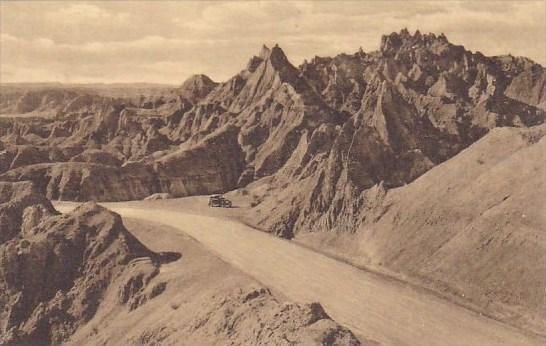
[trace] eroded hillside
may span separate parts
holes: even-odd
[[[30,182],[15,183],[0,183],[0,222],[2,238],[0,244],[0,304],[3,308],[0,313],[0,342],[5,345],[36,344],[59,344],[66,340],[74,331],[91,319],[108,291],[117,291],[119,295],[118,303],[133,309],[161,293],[161,284],[147,285],[158,273],[161,264],[178,258],[180,254],[170,253],[155,253],[149,250],[125,229],[119,216],[93,203],[84,204],[69,215],[60,215]]]
[[[401,187],[388,189],[380,182],[354,198],[352,216],[335,232],[327,232],[320,228],[303,228],[295,235],[295,240],[354,264],[379,271],[430,288],[444,296],[501,320],[541,334],[545,331],[543,288],[546,284],[544,276],[546,257],[546,219],[543,212],[546,196],[544,155],[546,151],[546,128],[542,125],[528,129],[498,128],[453,158],[435,167],[411,183]],[[254,224],[258,219],[264,224],[278,221],[277,214],[289,213],[294,209],[280,210],[285,193],[272,190],[257,207],[251,208],[244,220]],[[248,186],[245,194],[255,205],[265,189],[262,184]]]

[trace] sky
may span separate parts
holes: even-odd
[[[468,49],[490,55],[512,54],[518,56],[527,56],[546,67],[546,9],[544,0],[492,1],[285,1],[198,2],[186,1],[88,1],[0,1],[0,82],[23,82],[108,83],[141,82],[179,84],[192,74],[203,73],[218,81],[224,81],[244,68],[248,60],[260,50],[262,43],[271,46],[277,42],[294,65],[316,56],[332,56],[343,52],[354,53],[361,47],[367,52],[379,49],[381,36],[406,27],[412,32],[418,29],[422,32],[444,33],[452,43],[464,45]]]

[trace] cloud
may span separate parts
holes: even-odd
[[[282,23],[290,19],[296,18],[300,18],[303,12],[310,9],[307,3],[266,1],[252,3],[250,7],[248,2],[226,2],[213,4],[208,6],[202,11],[201,16],[190,21],[184,22],[175,19],[175,23],[179,24],[184,28],[194,29],[198,31],[205,31],[219,33],[227,29],[236,30],[245,30],[252,35],[256,30],[260,31],[275,26],[282,29]],[[274,17],[275,21],[271,21]]]
[[[13,80],[38,80],[43,77],[52,80],[53,76],[64,82],[74,82],[79,81],[94,82],[101,78],[105,81],[127,82],[138,81],[151,81],[169,83],[179,83],[191,74],[203,71],[212,75],[227,78],[237,70],[231,71],[227,75],[220,61],[230,61],[234,53],[228,48],[241,49],[241,46],[233,46],[231,41],[188,39],[183,38],[175,39],[158,36],[147,36],[136,40],[107,42],[88,42],[80,44],[57,43],[47,38],[25,39],[2,33],[0,40],[0,59],[2,63],[2,82]],[[44,70],[51,72],[45,75]]]
[[[9,34],[4,33],[0,33],[0,44],[4,43],[5,44],[15,42],[18,40],[17,37],[14,36]]]
[[[130,15],[127,13],[113,13],[106,10],[95,5],[84,3],[77,3],[69,5],[68,7],[47,12],[45,15],[48,20],[58,23],[63,23],[69,25],[100,25],[102,21],[111,21],[116,23],[125,24],[130,23]]]
[[[29,82],[47,82],[64,81],[66,76],[64,76],[62,72],[59,72],[46,67],[32,66],[34,67],[23,67],[18,65],[6,64],[2,64],[0,72],[0,82],[22,81]]]

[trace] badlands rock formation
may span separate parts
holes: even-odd
[[[503,320],[544,334],[539,273],[544,270],[542,238],[543,220],[535,210],[544,187],[540,180],[540,149],[546,111],[545,68],[524,57],[503,56],[489,57],[449,42],[445,35],[402,32],[382,36],[378,51],[312,58],[296,68],[278,45],[262,48],[237,75],[219,84],[202,75],[193,76],[179,87],[135,93],[108,93],[94,89],[52,88],[2,92],[1,113],[25,116],[0,118],[0,180],[13,182],[29,180],[50,199],[112,201],[218,193],[242,188],[252,200],[248,218],[257,227],[286,238],[296,238],[354,261],[417,282]],[[454,265],[463,256],[469,262],[466,266]],[[43,112],[54,114],[49,117],[37,117]],[[530,270],[514,273],[522,266]]]
[[[400,186],[412,181],[434,166],[452,157],[496,126],[530,126],[542,123],[545,117],[544,68],[528,59],[508,56],[486,57],[450,43],[444,35],[402,32],[383,36],[378,52],[342,54],[332,58],[316,57],[298,67],[292,65],[280,47],[265,47],[249,61],[245,69],[226,82],[216,83],[203,75],[194,75],[179,87],[141,94],[113,93],[117,97],[107,97],[96,89],[46,88],[27,90],[3,88],[2,112],[32,114],[35,109],[53,111],[54,118],[3,118],[0,133],[0,141],[4,148],[0,160],[1,180],[33,179],[50,198],[115,200],[140,199],[155,193],[169,193],[175,197],[228,191],[267,177],[273,188],[281,188],[288,182],[298,181],[307,187],[305,195],[297,191],[283,202],[298,205],[300,210],[279,214],[279,219],[263,225],[274,232],[289,237],[304,227],[329,229],[343,226],[353,214],[355,196],[381,182],[385,188]],[[89,191],[87,174],[78,174],[83,165],[94,176],[104,177],[93,182],[95,191]],[[196,164],[186,168],[187,159],[196,159]]]
[[[355,212],[361,207],[358,196],[380,182],[387,189],[409,183],[434,166],[452,157],[493,128],[499,126],[530,126],[544,122],[545,112],[542,106],[544,95],[527,105],[509,93],[515,86],[525,84],[515,77],[534,71],[534,79],[525,85],[533,90],[543,90],[544,69],[524,58],[488,57],[467,51],[463,47],[450,44],[444,36],[412,34],[404,31],[383,37],[380,51],[368,54],[341,55],[334,58],[316,58],[302,65],[300,69],[328,104],[340,114],[352,115],[340,126],[324,123],[313,132],[301,137],[297,148],[288,162],[267,184],[278,188],[282,196],[275,197],[277,209],[286,211],[277,214],[278,220],[265,220],[260,223],[262,227],[289,237],[300,229],[311,229],[353,228]],[[301,182],[296,191],[288,192],[283,186],[294,180]],[[301,194],[302,184],[306,193]]]
[[[59,215],[52,206],[29,182],[0,183],[1,196],[0,213],[1,226],[0,259],[0,320],[0,343],[7,345],[17,345],[58,344],[64,341],[79,327],[92,318],[107,290],[116,289],[119,293],[119,303],[134,309],[159,293],[157,287],[148,287],[148,282],[158,274],[161,262],[179,257],[175,254],[158,254],[150,251],[124,228],[120,217],[92,203],[85,204],[68,215]]]

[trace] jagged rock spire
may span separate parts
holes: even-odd
[[[261,49],[258,55],[252,57],[249,61],[247,65],[247,70],[252,72],[264,61],[270,61],[275,68],[279,68],[289,63],[288,59],[283,51],[277,43],[271,48],[264,44]]]
[[[410,34],[407,28],[403,28],[399,33],[393,31],[391,34],[382,36],[380,50],[384,54],[391,54],[397,51],[403,47],[412,47],[416,45],[430,45],[434,42],[439,42],[445,44],[449,44],[447,37],[443,33],[438,36],[437,37],[434,33],[422,34],[418,29],[414,34]]]
[[[269,48],[264,44],[263,44],[261,49],[257,57],[258,57],[265,60],[266,59],[268,58],[271,52],[271,49]]]

